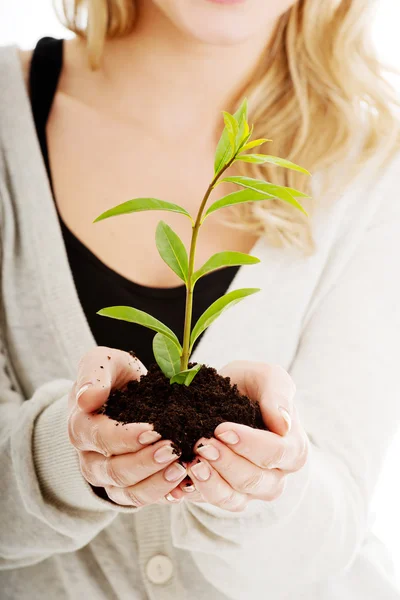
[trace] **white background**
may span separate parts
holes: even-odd
[[[38,38],[45,35],[51,35],[55,37],[68,35],[57,21],[53,13],[51,0],[0,0],[0,44],[15,43],[25,48],[31,48]],[[400,432],[388,454],[375,497],[373,509],[376,516],[374,530],[388,546],[395,561],[399,583],[400,581]],[[400,37],[399,33],[400,15],[400,0],[380,0],[380,7],[374,25],[374,39],[384,60],[400,69]],[[380,399],[376,398],[378,411]]]

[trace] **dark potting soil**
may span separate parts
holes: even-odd
[[[231,385],[230,378],[220,376],[214,368],[203,366],[189,386],[178,384],[171,384],[155,363],[149,369],[147,374],[141,377],[140,381],[130,381],[124,389],[112,391],[102,410],[109,417],[123,424],[135,422],[151,423],[162,438],[172,440],[175,449],[181,451],[180,461],[189,462],[196,458],[192,448],[201,437],[211,438],[217,426],[226,421],[239,423],[256,428],[266,430],[258,403],[239,393],[236,384]]]

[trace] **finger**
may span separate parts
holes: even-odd
[[[186,477],[180,484],[179,486],[174,489],[171,493],[174,497],[188,501],[195,502],[204,502],[204,501],[200,493],[197,491],[195,486],[190,478]]]
[[[271,469],[278,468],[282,470],[293,472],[301,468],[304,464],[307,454],[307,437],[297,417],[297,412],[294,408],[293,428],[287,436],[283,437],[272,432],[255,429],[241,424],[225,422],[219,425],[214,432],[214,437],[227,446],[235,453],[243,457],[263,469]]]
[[[183,500],[183,498],[179,498],[179,499],[172,496],[173,491],[169,493],[164,497],[157,501],[157,504],[166,505],[176,504],[180,504]]]
[[[164,504],[164,498],[187,476],[187,469],[178,463],[177,463],[166,468],[163,472],[159,472],[133,486],[124,488],[112,486],[106,486],[105,489],[110,499],[120,505],[127,506],[141,507],[162,501]],[[173,482],[167,480],[168,472],[174,466],[179,472],[179,478]]]
[[[228,511],[235,512],[240,512],[244,510],[247,504],[248,500],[247,496],[233,489],[221,476],[215,469],[211,467],[208,461],[204,459],[198,459],[198,461],[190,464],[189,469],[190,476],[198,491],[205,501]]]
[[[195,486],[189,477],[187,477],[168,495],[167,500],[169,502],[173,502],[176,500],[185,500],[195,502],[204,502],[200,493],[197,491]]]
[[[86,354],[79,363],[77,381],[74,387],[73,393],[75,393],[76,401],[81,409],[88,413],[99,409],[106,401],[112,389],[121,387],[131,380],[138,380],[142,375],[146,373],[146,369],[138,359],[133,357],[129,353],[119,350],[101,346],[95,348]]]
[[[196,490],[189,494],[185,493],[180,487],[177,487],[168,495],[167,500],[170,503],[176,501],[176,500],[181,501],[200,503],[204,503],[205,502],[200,493]]]
[[[133,486],[160,471],[164,470],[166,466],[176,463],[178,456],[175,451],[170,442],[161,441],[153,446],[145,448],[136,453],[105,457],[96,452],[87,452],[81,453],[80,457],[81,469],[84,476],[91,484],[97,487],[115,486],[123,488]],[[181,478],[177,476],[182,471],[178,468],[172,468],[166,472],[166,476],[171,482]],[[175,480],[172,478],[176,476]]]
[[[90,451],[97,452],[105,456],[117,455],[140,451],[144,447],[161,439],[161,435],[153,430],[153,425],[146,423],[136,423],[122,424],[115,421],[102,414],[88,414],[75,405],[73,408],[68,421],[68,432],[71,443],[80,451]]]
[[[225,366],[220,372],[222,376],[231,378],[232,382],[237,384],[239,389],[242,393],[259,402],[264,422],[270,431],[283,436],[290,432],[294,398],[296,389],[293,381],[289,374],[279,365],[271,365],[266,363],[245,361],[235,361]]]
[[[214,439],[209,440],[202,440],[203,445],[198,446],[195,451],[203,457],[211,462],[212,466],[233,489],[242,494],[249,495],[261,500],[270,501],[279,497],[283,491],[285,483],[285,476],[283,472],[277,469],[270,470],[260,468],[248,460],[236,454],[230,449],[223,444]]]

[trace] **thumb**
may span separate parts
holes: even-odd
[[[76,395],[76,401],[80,409],[89,413],[98,410],[107,400],[110,393],[113,388],[121,387],[131,380],[139,380],[142,375],[146,374],[146,369],[142,363],[138,359],[127,352],[102,346],[99,346],[88,352],[79,362],[77,380],[75,385]]]
[[[239,361],[233,361],[220,370],[220,375],[231,378],[232,383],[236,383],[240,392],[259,402],[264,423],[271,432],[284,436],[290,431],[293,412],[293,401],[296,389],[294,382],[288,373],[280,366],[261,362]]]
[[[265,375],[263,381],[263,385],[259,387],[260,391],[259,401],[263,419],[269,430],[279,435],[284,436],[288,434],[291,428],[294,409],[294,398],[296,391],[296,387],[291,377],[283,368],[278,365],[265,365]]]

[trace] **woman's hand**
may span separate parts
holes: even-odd
[[[136,423],[116,426],[116,422],[104,415],[95,413],[106,401],[112,388],[121,387],[130,380],[138,378],[147,371],[140,361],[125,352],[104,347],[97,347],[85,355],[80,362],[77,381],[70,392],[68,429],[70,440],[78,451],[82,474],[92,486],[104,488],[109,498],[117,504],[138,507],[159,502],[164,503],[174,499],[168,495],[187,475],[187,470],[177,462],[178,457],[174,452],[170,441],[163,440],[150,424]]]
[[[235,423],[226,422],[216,427],[213,439],[200,439],[196,445],[196,452],[199,458],[188,465],[189,475],[193,482],[192,486],[179,485],[171,494],[177,499],[184,498],[197,502],[208,502],[229,511],[242,511],[251,499],[270,501],[276,499],[283,493],[287,474],[300,470],[307,461],[309,442],[306,434],[300,423],[294,402],[295,387],[291,378],[281,367],[260,363],[238,361],[229,364],[220,371],[221,375],[230,377],[233,383],[237,384],[240,391],[252,398],[259,401],[264,421],[270,431],[259,430]]]

